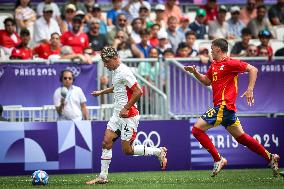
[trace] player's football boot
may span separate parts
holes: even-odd
[[[223,157],[221,157],[221,160],[217,162],[214,163],[214,167],[213,168],[211,177],[213,177],[217,175],[222,169],[224,167],[227,165],[227,160]]]
[[[280,157],[278,154],[271,154],[271,158],[270,165],[272,169],[273,173],[273,176],[276,177],[279,175],[278,168],[279,170],[278,165],[278,164]]]
[[[87,182],[85,183],[89,185],[96,184],[104,184],[108,183],[108,182],[107,178],[104,178],[100,176],[99,176],[95,179]]]
[[[159,162],[160,160],[161,169],[164,170],[166,169],[167,163],[167,157],[166,159],[167,152],[167,148],[163,147],[160,147],[161,151],[160,155],[158,156]]]

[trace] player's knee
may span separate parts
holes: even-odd
[[[134,153],[132,147],[122,147],[122,150],[125,155],[133,155]]]
[[[194,126],[191,131],[191,133],[192,133],[194,137],[198,136],[201,131],[202,133],[202,130],[198,128],[195,126]]]
[[[106,140],[105,139],[102,143],[103,150],[104,149],[108,149],[108,150],[112,148],[112,143]]]

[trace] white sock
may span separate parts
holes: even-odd
[[[142,145],[136,145],[132,148],[134,148],[134,155],[145,156],[153,156],[151,155],[159,156],[161,152],[160,148],[154,147],[149,147]]]
[[[112,155],[112,149],[108,150],[106,149],[102,149],[101,164],[101,171],[100,176],[106,179],[108,175],[108,171],[110,163],[111,163]]]

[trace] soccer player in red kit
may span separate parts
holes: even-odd
[[[212,173],[213,178],[219,173],[223,167],[227,165],[227,160],[221,156],[206,133],[207,130],[222,124],[230,134],[241,144],[264,158],[270,163],[274,176],[278,176],[278,162],[280,158],[278,154],[272,154],[268,151],[252,137],[245,133],[241,125],[240,121],[236,115],[236,100],[238,93],[237,81],[239,73],[245,72],[249,72],[249,79],[248,88],[241,97],[246,96],[247,102],[249,106],[254,105],[254,99],[253,92],[257,76],[257,68],[245,62],[227,57],[228,47],[228,42],[224,39],[219,39],[213,40],[211,47],[212,51],[211,52],[213,60],[214,60],[205,76],[197,71],[195,66],[185,66],[184,69],[189,72],[194,74],[195,77],[206,86],[212,85],[214,107],[202,115],[195,124],[192,130],[192,134],[200,143],[212,156],[214,160],[214,165]]]

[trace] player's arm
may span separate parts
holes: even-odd
[[[112,87],[97,91],[94,91],[90,94],[94,96],[99,96],[105,94],[113,93],[114,88],[112,85]]]
[[[127,104],[124,106],[120,113],[120,117],[127,118],[128,116],[129,109],[138,101],[141,96],[142,96],[143,92],[139,85],[137,84],[139,83],[135,83],[133,87],[131,87],[131,89],[133,92],[131,97]]]
[[[83,115],[83,119],[86,120],[88,120],[88,110],[87,109],[86,102],[84,102],[80,104],[81,106],[81,110]]]
[[[249,80],[248,87],[247,89],[241,97],[246,96],[248,105],[251,106],[254,104],[254,99],[253,92],[255,84],[257,78],[257,74],[258,70],[257,68],[249,64],[248,64],[245,70],[245,72],[248,72],[249,74]]]
[[[200,82],[207,86],[210,86],[211,84],[211,80],[205,75],[200,73],[196,70],[196,66],[194,65],[192,66],[185,66],[184,69],[189,72],[193,74]]]

